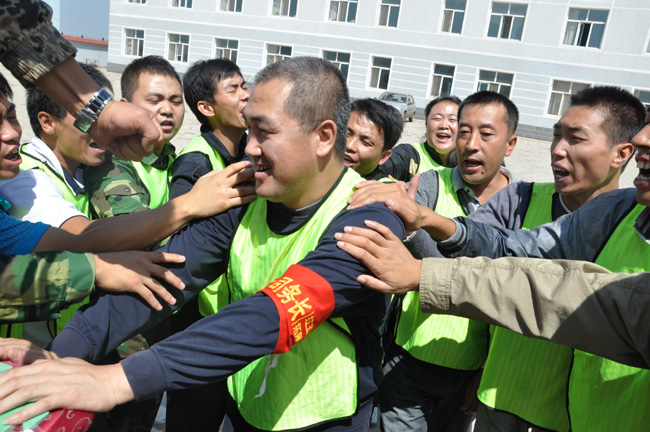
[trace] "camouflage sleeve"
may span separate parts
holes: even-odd
[[[60,252],[48,252],[12,257],[0,256],[0,322],[15,322],[38,321],[56,319],[60,317],[59,311],[65,309],[87,297],[93,289],[95,273],[95,261],[92,254],[85,254],[62,251]]]
[[[76,49],[60,35],[51,23],[52,10],[45,2],[36,0],[3,0],[0,4],[0,62],[19,80],[23,86],[33,83],[55,66],[76,53]]]
[[[142,182],[130,161],[123,161],[112,157],[101,165],[97,167],[88,167],[84,175],[84,182],[95,215],[99,218],[106,218],[142,210],[149,209],[150,197],[148,190]]]

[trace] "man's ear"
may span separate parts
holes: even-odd
[[[513,135],[508,139],[506,151],[504,157],[509,157],[513,151],[517,143],[517,136]]]
[[[613,168],[619,168],[625,165],[629,159],[634,153],[634,146],[628,142],[616,144],[612,148],[612,155],[613,157],[610,166]]]
[[[325,120],[316,127],[315,132],[318,136],[318,140],[317,156],[321,157],[325,156],[331,152],[335,145],[337,133],[337,126],[333,120]]]
[[[197,104],[197,108],[201,114],[202,114],[207,117],[211,117],[215,115],[215,111],[213,105],[205,101],[198,101]]]
[[[41,128],[44,133],[48,135],[52,135],[56,133],[56,127],[54,123],[56,119],[53,116],[46,112],[42,111],[38,113],[38,118]]]
[[[392,149],[391,151],[390,149],[383,152],[379,161],[378,165],[382,165],[383,164],[389,159],[392,154]]]

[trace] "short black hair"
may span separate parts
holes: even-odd
[[[515,104],[507,97],[499,93],[491,91],[481,91],[474,93],[464,99],[459,106],[458,115],[458,119],[460,120],[463,109],[469,105],[489,105],[494,104],[503,105],[506,109],[506,114],[504,120],[508,125],[508,130],[510,135],[514,135],[518,126],[519,116],[519,112]]]
[[[36,87],[32,87],[27,92],[27,110],[31,127],[35,135],[39,137],[42,131],[38,116],[39,112],[46,112],[58,120],[62,120],[66,114],[66,110],[43,91]],[[101,87],[105,88],[112,93],[113,89],[111,84],[107,77],[100,71],[96,67],[78,62],[79,66]]]
[[[347,129],[350,111],[350,103],[349,94],[345,78],[339,69],[329,61],[316,57],[292,57],[269,65],[257,73],[255,81],[256,85],[271,81],[276,79],[285,81],[290,89],[283,108],[285,113],[298,121],[303,132],[308,133],[312,131],[322,122],[326,120],[332,120],[337,126],[335,145],[336,153],[342,160],[345,152],[347,140]]]
[[[13,98],[13,92],[8,82],[4,76],[0,73],[0,92],[4,94],[8,100]]]
[[[351,105],[351,112],[355,112],[364,117],[373,124],[382,132],[384,139],[383,151],[392,149],[399,139],[402,133],[404,125],[404,120],[399,110],[379,100],[371,98],[355,100]]]
[[[182,87],[181,79],[176,71],[169,61],[158,55],[151,55],[140,58],[137,58],[127,65],[122,74],[121,79],[121,91],[122,97],[128,101],[132,101],[133,95],[138,88],[140,76],[144,73],[166,76],[176,79]]]
[[[570,106],[586,106],[600,111],[604,119],[600,128],[608,134],[609,145],[612,146],[620,143],[631,142],[633,137],[642,129],[645,123],[646,110],[640,100],[628,91],[616,86],[592,86],[584,89],[572,95],[570,99]]]
[[[214,94],[217,89],[218,84],[223,80],[237,75],[243,78],[240,68],[236,64],[229,60],[223,59],[210,59],[208,60],[200,60],[191,65],[183,77],[183,87],[185,98],[187,103],[199,122],[204,126],[209,126],[209,121],[198,109],[197,105],[199,101],[214,102]]]
[[[427,104],[425,108],[425,120],[428,119],[428,116],[432,108],[437,104],[443,102],[451,102],[457,104],[455,105],[460,105],[461,103],[461,99],[456,96],[450,95],[448,96],[442,96],[435,99],[434,99]]]

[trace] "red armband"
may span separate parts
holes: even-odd
[[[292,265],[281,277],[273,281],[261,291],[272,299],[278,311],[280,319],[280,328],[278,342],[273,353],[276,354],[288,352],[292,346],[302,340],[329,317],[333,311],[335,302],[332,288],[328,281],[318,274],[308,268],[298,265]]]

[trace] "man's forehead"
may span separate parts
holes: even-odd
[[[459,124],[468,123],[471,119],[472,123],[489,124],[493,124],[496,122],[501,122],[507,125],[507,111],[505,105],[498,103],[491,103],[487,104],[471,104],[464,107],[460,114]]]
[[[169,88],[169,82],[173,82],[175,87],[180,91],[182,91],[182,87],[180,82],[174,77],[169,75],[146,72],[144,72],[139,75],[138,80],[138,88],[135,90],[137,91],[145,89],[149,92],[151,92],[151,88],[159,84],[164,87]],[[164,84],[160,81],[166,81]]]

